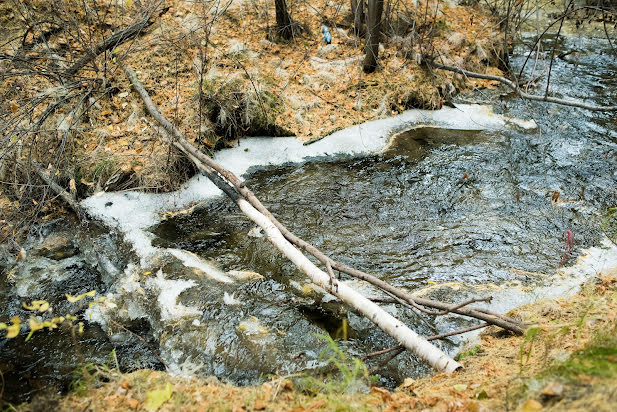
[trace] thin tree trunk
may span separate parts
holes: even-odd
[[[322,287],[361,313],[383,330],[438,371],[452,372],[462,367],[459,363],[455,361],[442,351],[411,330],[406,325],[360,294],[342,282],[334,288],[331,284],[331,275],[321,270],[290,242],[285,237],[270,219],[254,207],[228,183],[215,173],[211,166],[216,163],[208,156],[204,154],[191,145],[176,127],[172,124],[160,113],[151,100],[148,94],[133,72],[125,66],[121,64],[125,73],[144,102],[148,111],[162,126],[168,138],[190,158],[200,170],[206,172],[207,176],[233,200],[246,216],[262,228],[266,234],[269,241],[302,271],[310,278],[312,282]],[[224,169],[225,173],[221,173],[223,177],[232,173]],[[201,159],[208,160],[203,163]],[[218,165],[217,170],[222,167]]]
[[[364,0],[351,0],[351,7],[353,18],[353,30],[355,35],[359,37],[364,34]]]
[[[368,16],[367,14],[368,27],[364,51],[365,51],[365,57],[363,65],[363,69],[365,73],[370,73],[374,72],[377,66],[377,62],[379,49],[379,43],[381,31],[381,22],[384,4],[384,0],[368,0]]]
[[[291,18],[289,14],[285,0],[275,0],[276,23],[278,35],[285,40],[289,40],[293,38],[293,24]]]

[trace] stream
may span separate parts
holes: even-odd
[[[290,230],[338,260],[413,292],[451,302],[493,295],[490,309],[503,312],[541,297],[571,294],[579,283],[608,265],[617,265],[617,252],[608,245],[601,228],[605,211],[617,203],[617,129],[614,114],[589,112],[581,109],[535,104],[509,98],[495,99],[496,91],[488,90],[461,97],[473,101],[499,101],[493,108],[463,103],[436,112],[414,111],[347,129],[305,147],[293,138],[254,138],[242,140],[239,147],[218,152],[215,159],[244,178],[257,196]],[[320,336],[327,332],[347,354],[357,356],[395,345],[393,339],[313,285],[270,245],[259,231],[203,177],[197,176],[176,193],[159,195],[133,192],[98,194],[82,202],[91,214],[116,229],[110,232],[98,226],[82,227],[63,219],[33,229],[26,244],[27,259],[17,262],[0,248],[0,322],[18,314],[26,325],[31,313],[20,304],[43,298],[51,303],[53,316],[74,312],[84,323],[84,335],[73,335],[68,328],[36,332],[26,344],[26,327],[16,339],[0,339],[0,368],[5,378],[5,400],[17,403],[38,393],[67,391],[79,363],[99,362],[128,371],[142,368],[165,369],[177,374],[211,376],[242,385],[258,383],[272,373],[283,375],[313,370],[324,364],[320,356],[328,343]],[[577,50],[574,58],[554,60],[550,90],[569,97],[607,105],[617,101],[617,64],[605,39],[570,36],[559,40],[559,51]],[[406,352],[378,372],[382,384],[391,387],[430,370]],[[435,334],[414,313],[394,305],[383,306],[423,336]],[[473,324],[456,316],[442,316],[433,322],[439,333]],[[469,335],[435,343],[452,355]],[[98,295],[73,304],[64,299],[96,289]],[[363,283],[342,277],[370,296],[382,296]],[[567,230],[574,234],[574,251],[564,257]],[[520,49],[513,65],[521,65]]]

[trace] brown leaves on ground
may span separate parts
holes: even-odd
[[[233,127],[235,133],[250,132],[251,124],[274,122],[276,126],[310,141],[345,127],[380,117],[391,116],[411,107],[437,109],[455,88],[465,88],[465,80],[450,73],[430,72],[415,62],[406,37],[396,36],[386,39],[380,58],[381,69],[367,76],[361,70],[363,40],[354,38],[348,31],[347,11],[348,0],[301,2],[293,6],[292,18],[310,30],[291,43],[279,42],[270,35],[273,13],[263,13],[273,5],[262,0],[251,3],[234,2],[210,25],[213,15],[209,3],[172,0],[164,3],[170,9],[144,34],[115,50],[136,72],[162,113],[180,128],[189,140],[207,149],[216,146],[218,140],[238,137],[223,135]],[[82,196],[97,190],[118,190],[137,187],[147,190],[170,190],[178,186],[192,171],[161,137],[144,115],[143,104],[108,54],[96,59],[97,73],[91,66],[82,70],[84,91],[94,86],[92,100],[73,133],[71,163],[76,165],[75,175],[59,176],[68,182],[73,178],[77,195]],[[426,8],[431,11],[419,24],[434,36],[432,49],[454,64],[482,66],[474,69],[496,72],[477,46],[492,56],[497,23],[479,7],[457,6],[441,3]],[[141,2],[125,2],[112,8],[106,0],[96,3],[106,12],[100,25],[91,26],[80,1],[64,0],[65,10],[84,33],[88,32],[96,42],[134,21],[140,12]],[[8,111],[18,114],[22,103],[57,85],[44,76],[30,76],[26,83],[17,75],[4,80],[2,88],[6,93]],[[47,42],[67,64],[78,57],[84,46],[60,32],[50,34]],[[16,40],[4,44],[2,52],[13,54],[20,45],[18,13],[7,9],[5,15]],[[71,113],[72,107],[62,107],[48,119],[45,128],[54,129],[62,118]],[[320,26],[325,20],[329,23],[334,40],[330,47],[322,43]],[[105,77],[106,90],[102,93],[89,79]],[[34,0],[33,5],[41,12],[51,12],[49,3]],[[26,44],[36,44],[36,36],[32,32],[25,37]],[[475,80],[474,87],[490,87],[491,82]],[[447,42],[453,31],[460,35],[461,41]],[[233,100],[230,85],[244,94]],[[42,105],[33,110],[34,117],[39,117],[44,109]]]

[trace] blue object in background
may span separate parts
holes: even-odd
[[[322,31],[326,44],[331,44],[332,38],[332,36],[327,26],[323,25],[322,26]]]

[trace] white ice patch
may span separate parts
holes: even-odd
[[[516,281],[510,282],[504,285],[498,285],[490,283],[471,287],[468,293],[470,297],[489,296],[493,298],[491,304],[477,303],[473,306],[482,307],[498,313],[505,313],[522,305],[529,304],[545,298],[565,298],[580,290],[580,285],[594,276],[617,267],[617,246],[605,237],[599,247],[593,247],[583,250],[574,265],[558,269],[555,273],[547,273],[545,285],[535,285],[531,287],[527,287]],[[446,286],[454,290],[466,288],[453,285],[442,285],[423,289],[414,295],[426,296],[429,290]],[[464,335],[467,339],[477,335],[481,331],[475,331]]]
[[[151,287],[158,288],[159,294],[157,300],[161,313],[161,320],[165,322],[188,316],[197,316],[203,314],[200,310],[196,308],[183,305],[177,303],[178,296],[185,290],[196,285],[195,281],[189,280],[175,280],[165,279],[163,272],[158,270],[156,277],[152,277],[147,280],[146,286]]]

